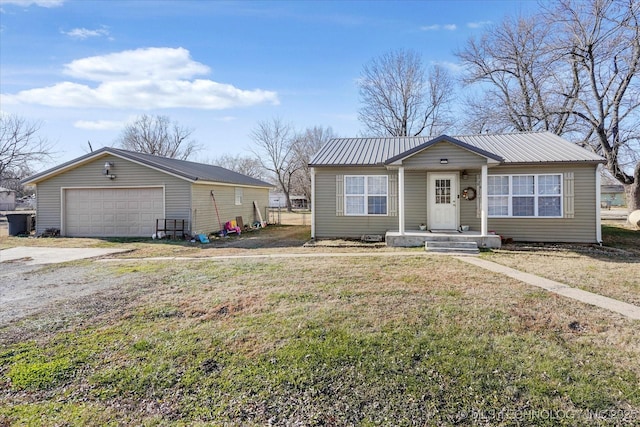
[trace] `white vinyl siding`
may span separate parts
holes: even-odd
[[[344,201],[345,215],[350,216],[377,215],[388,215],[388,177],[385,175],[370,175],[368,176],[344,176]]]
[[[538,217],[551,218],[557,218],[562,217],[562,174],[531,174],[529,175],[492,175],[488,177],[488,217],[519,217],[534,218]]]

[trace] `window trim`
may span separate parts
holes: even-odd
[[[235,187],[234,193],[235,197],[235,205],[237,206],[241,206],[243,203],[243,188],[241,187]]]
[[[380,217],[385,216],[389,216],[389,203],[390,199],[389,190],[389,175],[344,175],[343,180],[343,196],[344,216],[376,216]],[[368,213],[368,198],[371,197],[385,197],[386,201],[385,206],[385,213],[378,214],[374,213]],[[369,194],[368,187],[368,178],[384,178],[385,186],[385,190],[384,194]],[[348,191],[347,180],[349,178],[364,178],[364,194],[351,194],[346,191]],[[364,201],[364,213],[349,213],[347,199],[349,197],[362,197]]]
[[[508,194],[488,195],[488,203],[491,198],[503,197],[507,197],[507,215],[497,215],[489,213],[489,206],[487,206],[487,214],[489,218],[518,218],[529,219],[533,218],[540,219],[556,219],[564,217],[564,177],[562,173],[542,173],[538,174],[532,173],[523,173],[519,174],[503,174],[489,175],[489,178],[494,177],[508,177]],[[513,215],[513,198],[534,197],[534,215],[521,216],[517,215]],[[534,194],[528,195],[515,195],[513,189],[513,177],[530,177],[534,176]],[[539,197],[554,197],[558,199],[560,209],[558,215],[548,216],[539,215]],[[558,194],[540,194],[539,189],[539,178],[544,176],[554,176],[559,178],[560,190]]]

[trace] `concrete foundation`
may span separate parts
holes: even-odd
[[[454,232],[408,231],[401,235],[399,232],[388,231],[385,236],[386,246],[397,247],[424,247],[426,242],[475,242],[479,248],[499,249],[501,246],[501,236],[493,234],[482,236],[479,231]]]

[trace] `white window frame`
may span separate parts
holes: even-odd
[[[511,174],[489,175],[489,178],[494,177],[508,177],[508,194],[496,195],[488,195],[488,199],[508,197],[508,211],[507,215],[503,215],[487,214],[491,218],[564,218],[564,179],[562,173],[547,173],[545,174]],[[527,216],[517,215],[513,215],[513,199],[520,197],[534,197],[534,215]],[[553,197],[558,198],[560,207],[558,215],[548,216],[539,215],[539,199],[542,197]],[[514,194],[513,185],[513,177],[534,177],[534,192],[530,195],[524,195]],[[544,176],[554,176],[559,178],[560,190],[559,194],[540,194],[539,185],[539,179]]]
[[[344,216],[389,216],[389,177],[386,175],[344,175],[344,196]],[[369,197],[379,197],[384,196],[386,200],[385,208],[386,207],[385,213],[377,214],[368,212],[368,201]],[[368,183],[370,178],[384,178],[385,191],[384,194],[369,194]],[[364,178],[364,193],[348,193],[347,180],[350,178]],[[359,212],[357,213],[349,213],[349,205],[347,202],[348,197],[361,197],[364,204],[364,213]]]
[[[239,187],[235,187],[235,205],[238,206],[242,205],[243,201],[243,188]]]

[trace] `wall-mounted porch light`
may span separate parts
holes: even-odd
[[[469,176],[467,171],[465,170],[463,170],[461,174],[462,175],[462,179],[464,180],[468,179]]]
[[[448,164],[448,159],[446,158],[441,158],[440,160],[440,164]]]
[[[103,175],[112,180],[116,178],[116,175],[111,173],[114,166],[113,162],[108,162],[108,161],[104,163]]]

